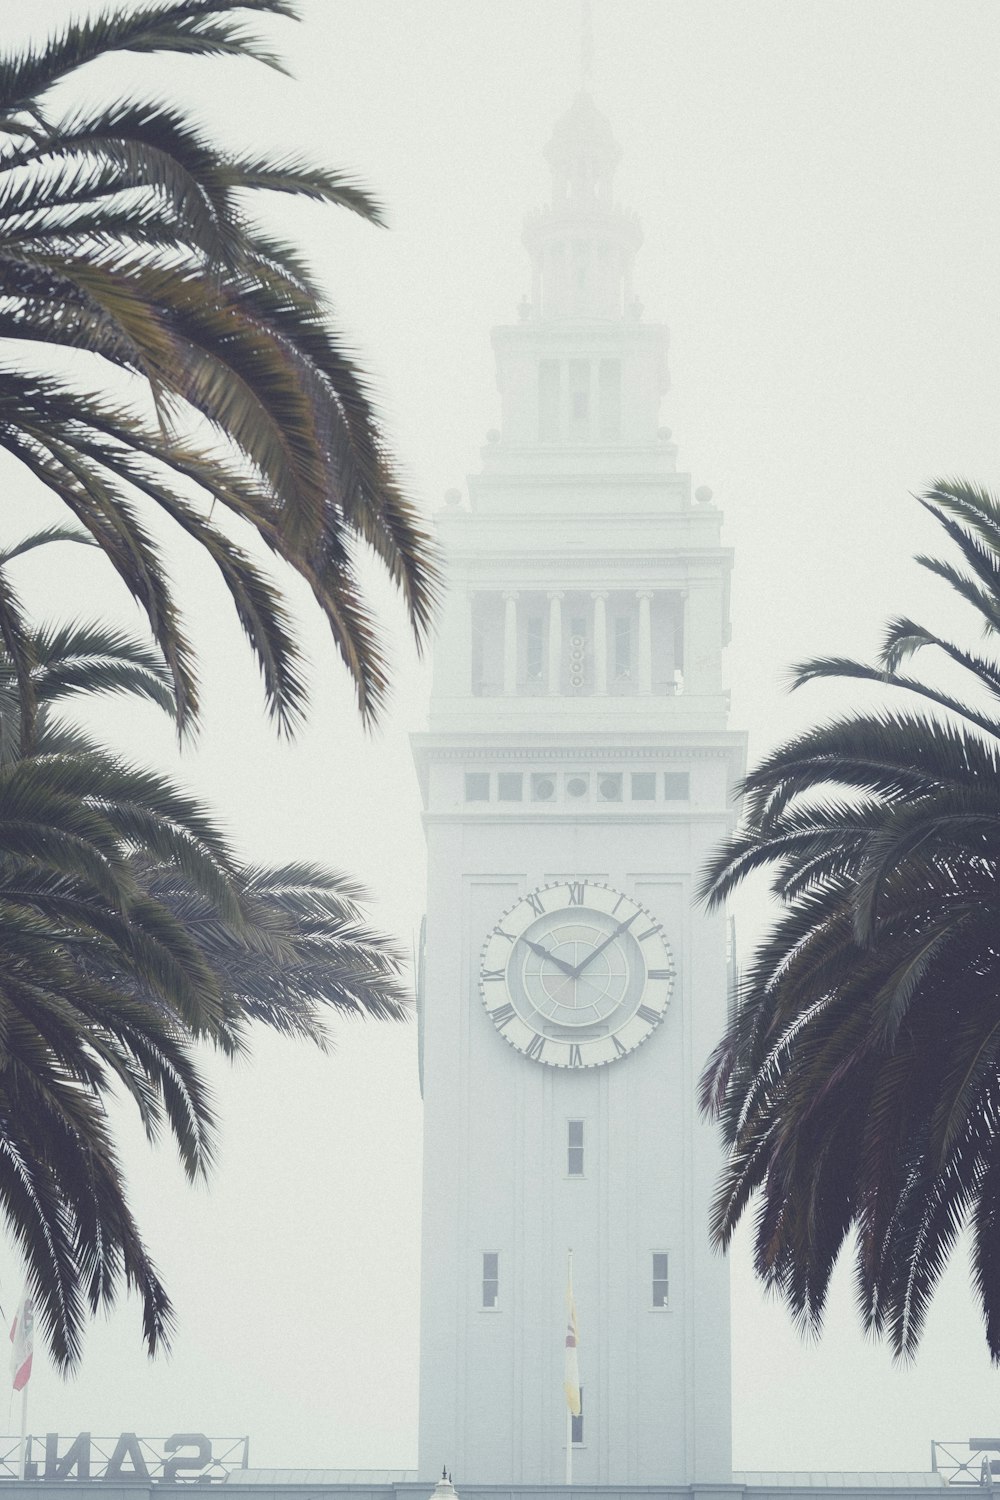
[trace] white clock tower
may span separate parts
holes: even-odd
[[[694,494],[657,415],[667,384],[667,331],[643,322],[630,284],[640,225],[612,196],[618,150],[605,119],[582,92],[548,143],[553,201],[525,224],[534,279],[518,324],[494,331],[502,415],[464,505],[456,494],[439,519],[451,587],[437,654],[428,732],[415,741],[426,812],[429,882],[420,1020],[425,1121],[419,1474],[430,1480],[445,1463],[466,1484],[562,1484],[566,1469],[567,1418],[563,1384],[567,1250],[573,1250],[583,1412],[572,1424],[574,1481],[585,1484],[670,1485],[725,1481],[731,1476],[728,1267],[709,1247],[706,1224],[717,1164],[714,1134],[697,1117],[697,1076],[726,1019],[726,921],[691,905],[699,868],[729,827],[743,739],[729,732],[720,658],[727,637],[730,554],[720,543],[721,516],[704,488]]]

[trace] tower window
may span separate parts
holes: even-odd
[[[498,776],[498,801],[517,802],[523,800],[523,773],[501,772]]]
[[[598,800],[602,802],[620,802],[622,798],[622,773],[609,773],[598,776]]]
[[[526,671],[529,682],[541,682],[543,675],[544,653],[544,622],[542,616],[535,615],[528,618],[526,624]]]
[[[684,801],[689,799],[689,772],[666,772],[664,776],[664,795],[667,800],[677,800]]]
[[[531,794],[532,800],[545,802],[554,800],[556,793],[556,781],[553,776],[545,773],[534,773],[531,778]]]
[[[570,408],[572,421],[571,426],[571,434],[576,440],[589,436],[590,400],[590,365],[588,361],[572,360],[569,364]]]
[[[560,401],[560,366],[557,360],[541,360],[539,367],[539,440],[543,442],[553,442],[558,440],[560,425],[559,415]]]
[[[490,777],[488,772],[480,772],[470,773],[466,772],[465,777],[465,798],[466,802],[479,801],[488,801],[490,793]]]
[[[495,1309],[499,1304],[499,1252],[484,1252],[482,1258],[482,1308]]]
[[[669,1305],[669,1259],[668,1252],[652,1252],[652,1309],[666,1309]]]
[[[641,772],[631,774],[631,794],[634,801],[646,801],[655,800],[656,794],[656,772]]]
[[[614,439],[620,437],[621,425],[621,363],[617,360],[600,360],[598,372],[598,420],[600,437]]]
[[[614,663],[616,676],[622,680],[631,677],[632,659],[631,634],[631,618],[626,615],[619,615],[615,617],[614,628]]]
[[[575,1446],[584,1444],[584,1390],[581,1384],[580,1391],[580,1414],[571,1416],[571,1443]]]
[[[567,1176],[584,1176],[584,1122],[580,1120],[568,1120],[567,1125]]]

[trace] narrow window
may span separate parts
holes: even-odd
[[[590,402],[590,366],[588,361],[571,360],[569,365],[570,404],[571,418],[571,436],[576,439],[583,439],[589,435]]]
[[[602,438],[614,439],[620,437],[621,421],[621,365],[619,360],[601,360],[599,364],[598,379],[598,415],[599,433]]]
[[[498,774],[498,801],[523,801],[523,773],[502,773]]]
[[[571,1416],[571,1443],[575,1446],[584,1444],[584,1389],[581,1384],[580,1391],[580,1414]]]
[[[529,616],[526,626],[526,672],[529,683],[542,681],[543,667],[544,620],[542,616]]]
[[[652,1308],[657,1309],[666,1309],[669,1305],[669,1287],[668,1264],[669,1257],[667,1252],[652,1252]]]
[[[626,615],[619,615],[615,617],[614,634],[614,652],[615,674],[619,679],[628,679],[631,675],[631,618]]]
[[[477,801],[489,801],[490,779],[488,772],[477,772],[475,773],[465,773],[465,798],[466,802]]]
[[[584,1176],[584,1122],[580,1120],[569,1120],[567,1124],[567,1175],[572,1176]]]
[[[639,801],[655,800],[656,794],[656,772],[631,773],[631,790],[632,800]]]
[[[482,1308],[497,1309],[499,1301],[499,1252],[484,1252],[482,1259]]]
[[[541,360],[539,367],[539,440],[543,442],[557,441],[559,437],[560,377],[560,369],[559,362],[555,360]]]
[[[667,800],[679,800],[683,801],[689,799],[689,772],[684,772],[664,773],[664,795]]]

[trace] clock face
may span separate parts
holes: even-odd
[[[482,946],[480,988],[486,1011],[506,1041],[533,1060],[564,1068],[598,1066],[626,1055],[646,1039],[663,1018],[673,988],[674,962],[661,924],[649,910],[620,891],[602,883],[584,880],[553,882],[528,893],[503,912]]]

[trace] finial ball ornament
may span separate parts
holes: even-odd
[[[699,503],[704,504],[710,503],[713,497],[713,491],[709,486],[701,485],[695,491],[695,498]]]

